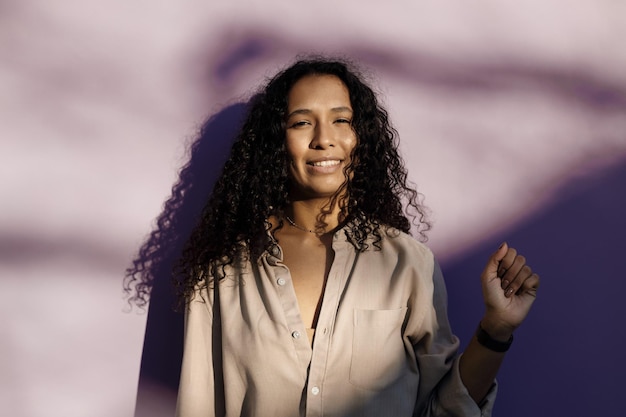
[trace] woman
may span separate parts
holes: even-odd
[[[429,249],[408,235],[411,223],[401,208],[404,199],[415,212],[421,239],[429,228],[416,192],[406,184],[406,172],[397,151],[396,134],[371,89],[343,62],[320,59],[297,62],[274,77],[254,99],[230,156],[197,225],[184,250],[174,281],[186,306],[185,342],[178,401],[179,417],[214,416],[477,416],[490,415],[495,395],[495,377],[515,330],[528,314],[540,280],[516,251],[504,244],[489,258],[481,277],[486,312],[463,355],[457,355],[458,339],[451,333],[446,312],[446,293],[441,272]]]

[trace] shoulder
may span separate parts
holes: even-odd
[[[377,271],[377,275],[385,274],[396,277],[413,277],[418,276],[420,280],[431,280],[435,271],[437,270],[437,265],[433,253],[430,248],[423,243],[418,241],[410,235],[395,229],[390,228],[380,229],[380,240],[373,239],[366,250],[360,255],[361,262],[373,271]]]
[[[434,256],[430,248],[425,244],[417,240],[412,236],[406,233],[393,228],[386,228],[381,235],[381,250],[395,252],[402,256],[411,256],[423,261],[428,260],[434,260]]]
[[[416,267],[422,271],[428,271],[431,275],[436,268],[436,263],[432,250],[424,243],[419,241],[409,234],[390,226],[382,224],[376,227],[372,227],[375,231],[369,230],[366,238],[364,242],[364,248],[359,248],[358,244],[355,244],[351,234],[352,230],[348,227],[343,228],[344,233],[337,232],[334,237],[336,241],[333,245],[333,249],[338,250],[354,250],[360,253],[361,260],[368,260],[368,262],[381,262],[387,265],[392,265],[408,267]]]

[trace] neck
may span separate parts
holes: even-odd
[[[337,228],[340,222],[340,210],[337,204],[329,208],[327,204],[321,204],[320,202],[307,200],[294,201],[287,209],[286,213],[293,223],[297,224],[296,228],[300,228],[307,231],[311,231],[327,233]],[[319,221],[323,219],[324,225]]]

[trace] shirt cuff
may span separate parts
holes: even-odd
[[[438,405],[440,409],[436,413],[437,416],[482,417],[491,417],[497,391],[497,382],[495,380],[484,399],[478,404],[473,400],[461,379],[459,366],[461,355],[454,359],[453,365],[445,379],[442,381],[438,391],[439,400]]]

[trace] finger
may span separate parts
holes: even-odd
[[[492,256],[496,262],[500,262],[506,254],[509,248],[508,249],[508,244],[505,242],[503,242]]]
[[[517,251],[513,248],[509,248],[505,254],[500,261],[498,267],[498,276],[503,277],[506,272],[513,264],[517,255]]]
[[[499,274],[501,281],[501,286],[504,290],[508,289],[510,285],[516,278],[519,273],[526,264],[526,258],[521,255],[516,255],[511,264],[507,269],[499,268],[499,272],[504,271],[503,273]]]
[[[482,275],[486,279],[495,279],[498,275],[498,267],[501,261],[506,254],[508,250],[508,246],[506,242],[503,242],[500,246],[489,258]]]
[[[530,277],[526,279],[522,285],[515,294],[520,295],[527,295],[536,298],[537,290],[540,284],[540,279],[538,274],[532,273]]]
[[[532,276],[533,273],[531,268],[524,262],[518,272],[513,278],[509,278],[503,279],[503,284],[505,280],[509,282],[508,287],[504,288],[505,296],[509,297],[517,292],[519,288],[521,288],[525,281]],[[507,276],[512,270],[518,268],[514,263],[514,266],[507,272]]]

